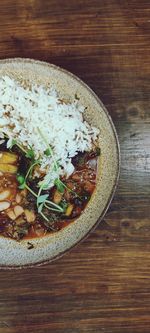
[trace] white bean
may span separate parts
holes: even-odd
[[[0,202],[0,211],[2,211],[8,209],[10,207],[10,203],[6,201],[2,201],[4,202]]]
[[[20,194],[17,193],[16,198],[16,203],[20,203],[21,202],[21,198]]]
[[[17,217],[21,215],[24,211],[22,207],[18,205],[17,204],[14,208],[14,212],[16,216]]]
[[[4,191],[0,193],[0,201],[6,200],[10,195],[10,191],[8,190],[4,190]]]

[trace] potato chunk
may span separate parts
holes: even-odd
[[[62,195],[64,195],[57,190],[55,190],[53,199],[55,204],[59,204],[61,202],[62,198]]]
[[[27,209],[24,210],[24,211],[26,219],[28,220],[26,221],[30,223],[34,222],[36,217],[34,211],[31,211]]]
[[[0,163],[0,171],[3,172],[10,173],[14,174],[17,173],[17,166],[16,165],[8,164],[4,164]]]
[[[69,204],[69,206],[67,207],[65,215],[69,217],[71,214],[73,210],[74,206],[73,204]]]
[[[13,164],[17,162],[18,158],[18,156],[16,154],[8,152],[1,152],[0,155],[0,164]]]

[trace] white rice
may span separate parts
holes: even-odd
[[[1,141],[4,137],[4,132],[9,138],[7,145],[8,147],[11,145],[12,139],[16,139],[18,143],[22,145],[26,149],[32,147],[35,153],[36,159],[40,158],[41,162],[40,170],[45,172],[44,182],[47,182],[49,188],[53,186],[56,178],[64,175],[67,177],[73,173],[74,167],[71,160],[77,153],[91,150],[97,138],[99,131],[97,128],[93,127],[86,122],[83,117],[84,109],[77,99],[72,103],[62,103],[55,88],[46,88],[43,86],[32,85],[31,89],[22,87],[17,81],[7,76],[5,76],[0,79],[0,135]],[[53,152],[53,156],[47,156],[43,153],[48,147],[42,138],[38,130],[39,129],[51,147]],[[56,171],[55,162],[59,162],[59,166]]]

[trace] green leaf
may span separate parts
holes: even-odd
[[[37,127],[37,130],[43,140],[47,147],[46,152],[48,152],[48,155],[50,153],[52,158],[54,162],[54,169],[56,172],[58,168],[57,161],[55,159],[53,151],[47,140],[47,139],[43,134],[39,127]]]
[[[26,183],[25,178],[23,175],[19,174],[17,174],[16,178],[19,184],[18,188],[19,186],[19,189],[24,189],[26,187]]]
[[[38,213],[41,213],[42,212],[44,203],[41,203],[38,207]]]
[[[35,155],[34,152],[33,148],[31,146],[27,151],[25,155],[27,158],[34,160]]]
[[[48,194],[43,194],[45,195],[40,195],[37,199],[37,205],[41,204],[42,202],[44,204],[47,199],[49,196]]]
[[[59,178],[57,178],[54,183],[57,189],[60,193],[63,193],[65,189],[65,185],[63,183]]]
[[[60,206],[62,207],[64,212],[65,212],[68,206],[68,203],[64,200],[60,202]]]
[[[47,184],[44,184],[42,188],[43,190],[47,190],[49,186],[48,182]]]
[[[13,139],[12,140],[12,141],[9,147],[9,149],[12,149],[13,146],[17,144],[17,140]]]
[[[31,160],[31,164],[29,168],[25,177],[26,180],[28,177],[31,178],[34,167],[40,163],[40,160],[35,160],[37,161],[33,160],[33,163]]]
[[[26,182],[22,183],[21,186],[20,184],[18,188],[21,189],[25,189],[26,187]]]
[[[49,183],[43,183],[43,181],[38,183],[41,190],[47,190],[49,187]]]
[[[54,171],[57,171],[60,166],[59,162],[57,162],[59,161],[55,162],[54,167]]]
[[[20,185],[24,183],[25,181],[25,177],[23,175],[19,174],[18,173],[16,177],[17,179],[17,180]]]
[[[44,152],[45,155],[47,156],[51,156],[51,149],[49,148],[47,148]]]

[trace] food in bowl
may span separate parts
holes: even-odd
[[[39,237],[41,237],[49,233],[56,232],[67,226],[71,222],[75,223],[76,219],[82,214],[94,191],[96,184],[97,162],[100,152],[100,148],[98,142],[99,130],[84,119],[84,114],[85,108],[80,103],[78,96],[75,95],[74,101],[70,102],[60,96],[54,86],[45,87],[41,85],[26,83],[15,80],[9,76],[3,76],[0,80],[0,235],[17,240]]]

